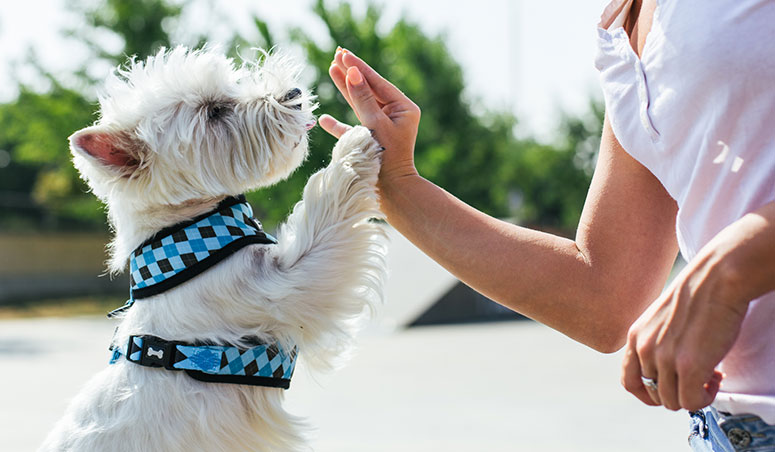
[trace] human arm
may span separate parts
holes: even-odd
[[[382,208],[390,224],[426,253],[471,287],[503,305],[550,326],[581,342],[601,351],[613,352],[624,344],[628,327],[662,289],[677,252],[674,230],[676,205],[650,172],[624,152],[606,123],[599,160],[575,241],[505,223],[480,212],[418,175],[413,162],[414,141],[420,117],[420,110],[397,89],[351,53],[339,52],[330,71],[332,78],[354,109],[361,122],[374,131],[374,135],[386,149],[378,183]],[[347,127],[329,117],[321,117],[321,125],[336,135]]]
[[[770,203],[744,216],[724,229],[702,248],[698,254],[675,279],[667,290],[643,314],[631,327],[623,363],[622,382],[625,388],[645,403],[653,405],[660,404],[672,410],[680,409],[697,410],[711,403],[719,390],[722,376],[714,369],[734,344],[750,301],[775,289],[775,203]],[[640,374],[658,380],[658,391],[645,390],[640,379]]]

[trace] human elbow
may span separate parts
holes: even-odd
[[[610,319],[606,324],[599,327],[587,345],[600,353],[609,354],[617,353],[626,343],[628,333],[630,325],[630,321],[622,321],[618,319]]]
[[[604,354],[611,354],[615,353],[621,349],[625,345],[626,341],[618,337],[604,337],[592,344],[589,345],[597,351]]]
[[[609,354],[616,353],[626,345],[631,327],[654,296],[651,290],[643,290],[636,284],[631,283],[621,284],[615,284],[611,280],[622,282],[625,278],[606,278],[604,285],[595,287],[593,294],[608,294],[602,298],[598,295],[595,299],[596,303],[590,303],[594,308],[594,321],[590,322],[591,338],[589,346],[602,353]]]

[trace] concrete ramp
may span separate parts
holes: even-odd
[[[388,266],[389,272],[386,290],[386,304],[382,309],[379,319],[380,327],[391,330],[407,326],[429,309],[459,282],[454,276],[426,255],[394,229],[388,226],[388,235],[390,240],[388,255]]]

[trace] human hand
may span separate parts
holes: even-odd
[[[336,86],[350,105],[363,125],[372,130],[373,135],[385,149],[378,185],[382,191],[393,181],[405,176],[416,174],[413,155],[421,112],[418,106],[393,85],[382,77],[362,60],[349,51],[338,48],[329,73]],[[324,115],[319,118],[320,126],[329,133],[338,138],[351,127],[328,115]]]
[[[715,368],[732,347],[738,335],[750,301],[767,289],[763,284],[757,291],[754,279],[766,280],[770,275],[765,274],[757,278],[740,278],[746,261],[761,264],[751,257],[763,247],[746,238],[753,237],[750,218],[740,224],[730,226],[708,243],[676,278],[669,287],[639,318],[630,328],[622,368],[622,385],[643,402],[649,405],[662,405],[671,410],[697,410],[711,404],[720,388],[723,375]],[[640,376],[657,380],[657,388],[647,388]]]

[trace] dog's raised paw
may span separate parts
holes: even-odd
[[[332,161],[336,162],[345,158],[351,158],[359,155],[360,159],[368,159],[366,160],[380,159],[382,148],[373,137],[369,129],[362,126],[356,126],[341,136],[333,151],[332,157]]]

